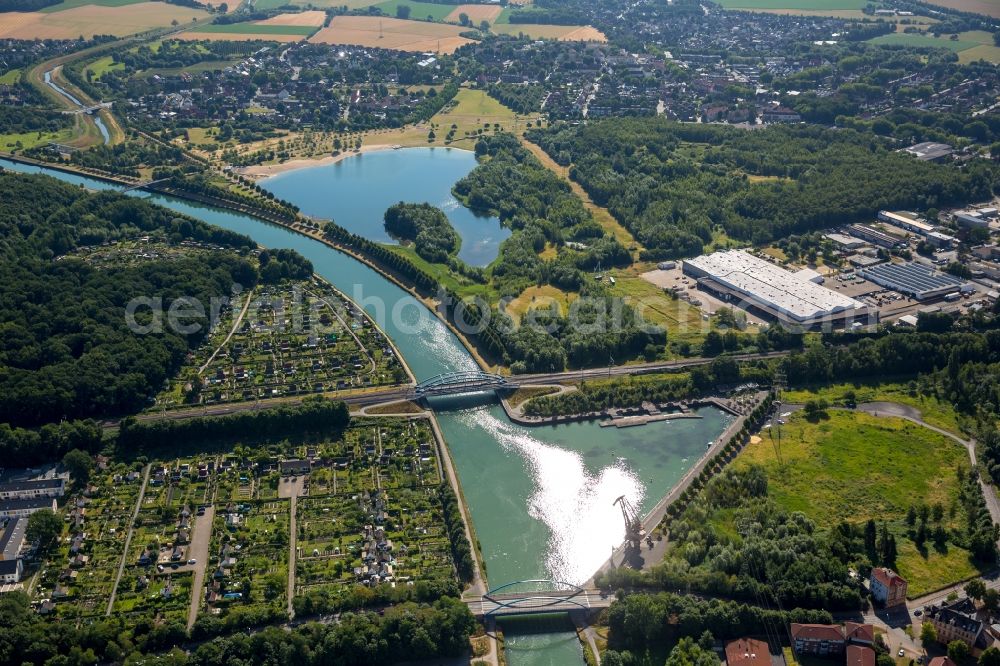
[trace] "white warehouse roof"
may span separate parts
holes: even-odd
[[[724,285],[785,313],[799,321],[821,318],[830,314],[846,310],[866,308],[863,303],[811,282],[805,275],[796,274],[741,250],[731,250],[718,252],[684,261],[689,265]]]

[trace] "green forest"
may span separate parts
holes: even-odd
[[[582,185],[595,202],[606,207],[646,248],[642,258],[652,260],[697,255],[719,233],[757,244],[842,223],[871,219],[879,209],[925,210],[989,197],[1000,177],[996,166],[979,159],[961,168],[924,162],[893,150],[889,143],[872,133],[807,126],[772,126],[752,132],[729,126],[675,123],[659,119],[621,119],[576,126],[561,124],[527,133],[561,165],[572,165],[571,177]]]
[[[92,194],[49,177],[2,174],[0,178],[0,300],[4,333],[0,359],[0,381],[7,388],[0,397],[0,422],[18,426],[35,426],[67,419],[108,416],[139,411],[169,376],[176,372],[187,353],[201,342],[207,332],[207,311],[185,322],[201,324],[194,333],[183,335],[164,325],[141,337],[129,329],[125,315],[126,306],[137,296],[161,300],[165,308],[178,297],[195,298],[207,305],[213,297],[228,296],[234,283],[248,288],[261,280],[257,258],[249,254],[256,246],[250,238],[187,218],[135,198],[108,192]],[[214,252],[213,261],[185,257],[98,269],[71,255],[75,249],[152,231],[164,230],[172,242],[199,240],[230,248]],[[272,254],[264,278],[274,280],[311,274],[311,265],[293,253]],[[136,310],[136,322],[148,325],[154,316],[149,308]]]
[[[400,202],[387,209],[384,216],[385,228],[392,236],[407,241],[412,241],[418,255],[428,261],[435,263],[445,263],[460,247],[461,239],[441,210],[427,203],[408,203]]]

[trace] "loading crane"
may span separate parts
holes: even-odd
[[[635,507],[622,495],[617,498],[613,503],[621,508],[626,530],[626,540],[632,549],[637,550],[641,547],[641,544],[646,535]]]

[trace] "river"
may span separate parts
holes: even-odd
[[[66,98],[72,103],[79,108],[84,108],[83,104],[80,100],[63,88],[52,81],[52,72],[55,70],[44,71],[44,82],[56,92]],[[99,117],[98,112],[93,112],[93,119],[103,138],[103,142],[106,146],[110,141],[110,134],[102,119]]]
[[[697,461],[708,443],[723,431],[729,418],[714,407],[700,410],[701,418],[659,422],[636,428],[602,428],[595,422],[531,428],[511,424],[496,401],[463,398],[435,400],[434,406],[441,429],[453,457],[481,547],[491,587],[523,579],[548,578],[583,584],[623,539],[623,519],[612,501],[621,494],[646,511]],[[245,215],[204,206],[176,198],[136,191],[131,193],[213,224],[249,235],[265,247],[295,249],[313,262],[315,271],[370,312],[398,348],[419,381],[452,370],[477,368],[473,358],[448,328],[413,297],[369,267],[347,255],[284,228]],[[571,645],[564,632],[532,634],[517,641],[519,648],[507,656],[510,666],[537,666],[561,663]],[[21,172],[44,173],[94,189],[117,189],[113,184],[0,159],[0,166]]]

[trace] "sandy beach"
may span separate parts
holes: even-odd
[[[345,151],[335,156],[331,155],[320,158],[292,159],[280,164],[262,165],[256,165],[234,169],[235,172],[250,178],[261,179],[290,171],[306,168],[322,166],[336,163],[349,157],[361,154],[395,148],[394,144],[373,144],[371,145],[364,145],[357,151]]]

